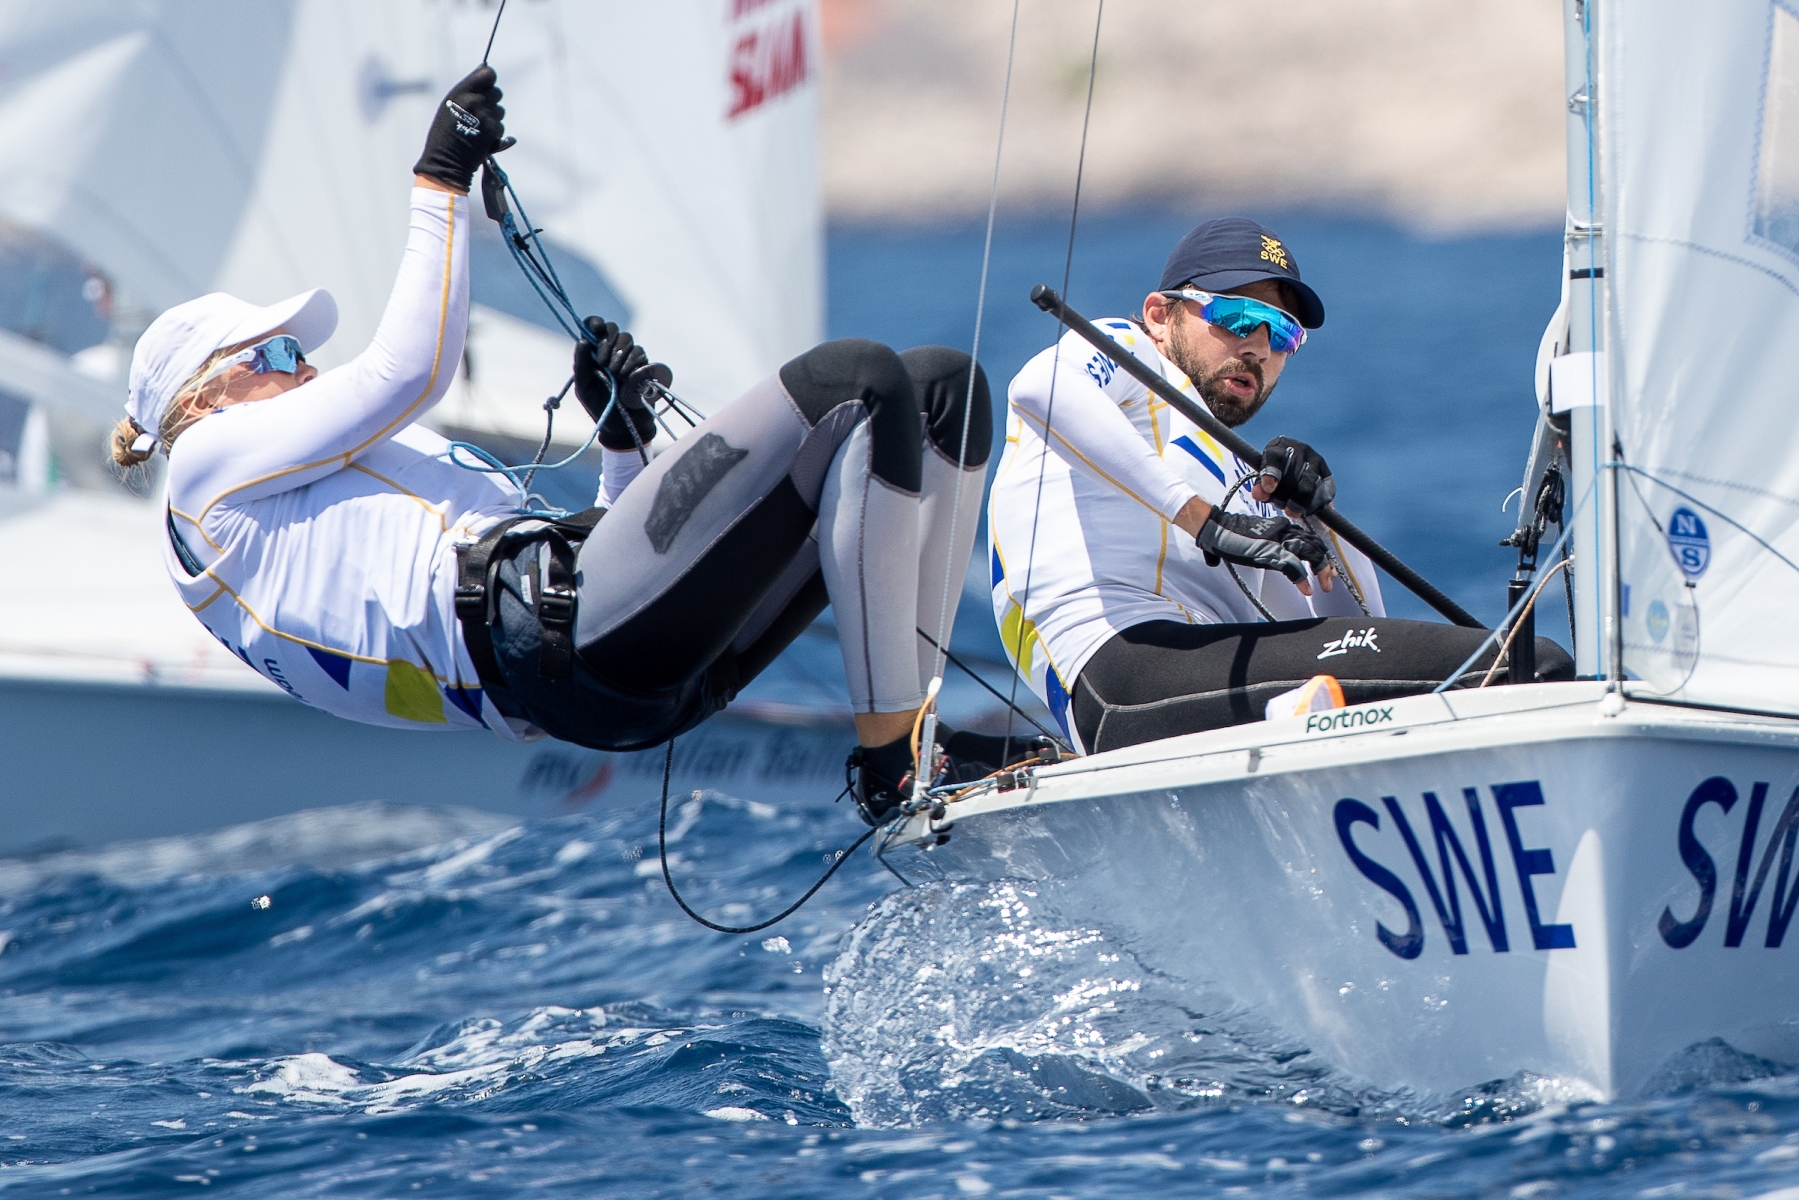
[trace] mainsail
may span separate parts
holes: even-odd
[[[1598,80],[1598,173],[1602,182],[1607,310],[1600,314],[1605,345],[1600,438],[1585,439],[1611,480],[1598,510],[1615,505],[1615,570],[1581,571],[1605,613],[1600,651],[1610,674],[1625,673],[1633,694],[1660,694],[1695,702],[1799,713],[1799,632],[1789,603],[1799,582],[1799,427],[1788,407],[1799,393],[1799,5],[1789,0],[1719,0],[1699,7],[1681,0],[1591,1]]]
[[[13,5],[0,12],[0,116],[11,132],[0,150],[0,216],[55,237],[104,271],[141,322],[167,306],[219,288],[262,303],[316,285],[330,288],[340,304],[341,330],[318,358],[328,367],[365,346],[383,307],[402,246],[408,170],[436,99],[478,60],[495,8],[441,0],[277,0],[249,6],[229,0],[74,1],[55,5]],[[678,388],[706,410],[726,402],[821,334],[822,255],[815,141],[819,55],[816,0],[669,0],[648,6],[617,0],[515,0],[491,53],[507,94],[508,125],[521,142],[504,160],[580,300],[629,325],[676,372]],[[506,251],[485,229],[476,277],[478,311],[471,355],[487,391],[450,404],[457,424],[501,429],[515,419],[501,402],[525,396],[525,425],[541,428],[536,405],[566,377],[567,342],[538,331],[536,311],[521,302]]]
[[[0,532],[0,545],[24,562],[52,528],[61,554],[91,566],[76,610],[17,571],[0,596],[16,635],[0,646],[0,675],[215,683],[226,677],[263,687],[180,606],[157,558],[157,510],[120,496],[54,496],[26,520],[11,513],[36,501],[4,485],[32,473],[6,457],[42,443],[45,409],[75,420],[67,452],[99,467],[102,428],[122,412],[124,365],[137,331],[164,308],[218,288],[264,303],[318,285],[333,290],[341,313],[339,332],[314,359],[329,368],[365,347],[384,307],[404,243],[409,173],[437,98],[480,60],[497,7],[463,0],[67,0],[0,9],[0,234],[55,245],[57,269],[106,291],[116,321],[111,345],[61,341],[18,322],[0,330]],[[822,240],[816,157],[819,30],[816,0],[511,0],[492,50],[518,146],[503,158],[577,303],[628,324],[676,373],[676,389],[705,411],[722,405],[822,334]],[[458,427],[541,436],[541,401],[567,377],[571,343],[537,324],[547,319],[484,218],[475,251],[474,384],[459,383],[435,417]],[[558,431],[585,435],[580,420],[564,419]],[[117,553],[120,537],[145,553]]]

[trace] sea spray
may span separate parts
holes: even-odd
[[[861,1125],[893,1125],[935,1120],[1088,1117],[1261,1099],[1349,1114],[1390,1108],[1396,1098],[1361,1090],[1219,990],[1151,972],[1104,930],[1059,919],[1045,887],[1003,880],[990,885],[935,883],[888,895],[850,934],[828,970],[823,1041],[835,1088]]]

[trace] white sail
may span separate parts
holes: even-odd
[[[0,148],[0,216],[56,237],[102,269],[148,315],[209,290],[226,289],[262,303],[313,286],[329,287],[339,302],[341,330],[318,358],[327,367],[355,353],[371,336],[399,260],[410,166],[437,98],[480,59],[495,9],[443,0],[302,0],[246,6],[226,0],[164,0],[133,4],[77,2],[0,9],[0,118],[13,131]],[[519,0],[506,14],[491,56],[507,93],[508,125],[521,142],[504,160],[576,295],[629,325],[677,374],[677,388],[707,409],[728,400],[821,334],[822,266],[816,155],[818,28],[815,0],[687,0],[654,4]],[[481,381],[496,399],[523,398],[532,428],[542,396],[566,378],[566,345],[530,337],[506,319],[543,320],[527,304],[477,324],[471,359],[511,365],[507,377]],[[504,249],[486,229],[477,286],[517,295]],[[542,378],[519,378],[521,360],[542,358]]]
[[[497,9],[460,0],[136,0],[70,0],[52,5],[0,4],[0,221],[57,242],[69,260],[104,277],[124,311],[122,344],[71,355],[0,329],[0,506],[9,516],[30,499],[9,494],[9,485],[45,486],[27,451],[45,442],[40,416],[47,404],[80,423],[77,453],[99,459],[101,430],[123,410],[123,365],[135,330],[166,307],[219,288],[261,303],[323,285],[338,299],[340,330],[314,359],[329,368],[368,345],[403,251],[410,172],[438,98],[479,62]],[[816,0],[674,0],[639,6],[619,0],[511,0],[492,51],[517,145],[504,159],[577,302],[629,323],[656,356],[675,367],[677,390],[704,408],[724,403],[816,339],[821,331],[822,251],[815,142],[819,39]],[[479,219],[473,347],[479,386],[454,388],[438,416],[460,426],[541,435],[541,400],[567,377],[571,344],[552,332],[489,221]],[[200,663],[237,671],[179,604],[153,555],[93,587],[82,620],[29,620],[35,639],[8,648],[0,676],[67,674],[93,648],[84,629],[111,630],[104,654],[170,679]],[[93,505],[53,503],[40,516],[68,516],[59,545],[78,560],[117,561],[99,526],[155,531],[156,523],[121,495]],[[16,519],[0,524],[0,541],[36,536]]]
[[[1792,414],[1799,391],[1799,6],[1784,0],[1725,0],[1697,7],[1679,0],[1633,0],[1597,6],[1602,160],[1610,302],[1607,355],[1618,533],[1616,615],[1608,633],[1636,690],[1702,702],[1799,712],[1799,629],[1790,600],[1799,584],[1799,427]]]
[[[581,303],[570,269],[591,274],[587,293],[603,304],[609,290],[624,309],[601,314],[627,323],[654,355],[674,367],[677,390],[708,412],[731,399],[822,336],[822,237],[816,146],[819,40],[815,0],[687,0],[681,3],[565,3],[539,0],[513,5],[502,22],[491,57],[505,88],[508,124],[521,143],[502,158],[534,222],[553,239],[556,265]],[[465,46],[485,39],[492,13],[483,8],[445,8],[445,46]],[[537,403],[567,377],[566,347],[525,390],[534,429]],[[476,319],[472,353],[479,384],[494,387],[480,365],[502,323]],[[509,271],[497,241],[478,263]],[[508,315],[532,320],[538,309],[533,298]]]

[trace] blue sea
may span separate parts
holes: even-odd
[[[751,937],[707,933],[670,902],[656,858],[656,812],[634,806],[521,825],[472,816],[444,819],[442,844],[370,862],[355,857],[404,815],[373,807],[299,814],[255,837],[302,848],[287,867],[241,870],[227,840],[180,839],[0,865],[0,1188],[26,1195],[817,1197],[1266,1195],[1799,1197],[1799,1075],[1718,1049],[1631,1103],[1595,1104],[1549,1079],[1468,1080],[1465,1093],[1410,1101],[1366,1091],[1308,1052],[1217,1010],[1172,1005],[1101,929],[1058,925],[1017,885],[907,887],[860,854],[793,920]],[[1558,288],[1556,233],[1430,239],[1380,224],[1301,216],[1275,222],[1331,311],[1250,433],[1312,439],[1336,467],[1344,510],[1483,617],[1498,616],[1511,557],[1498,547],[1532,421],[1531,362]],[[708,794],[679,801],[670,816],[671,868],[702,910],[745,923],[797,896],[861,827],[824,792],[775,806]],[[980,263],[980,229],[840,230],[830,240],[831,331],[896,342],[969,342]],[[999,385],[1056,331],[1024,298],[1033,282],[1062,282],[1065,225],[1014,220],[999,230],[982,355]],[[1187,219],[1113,213],[1085,221],[1067,291],[1092,316],[1134,310]],[[1180,1081],[1145,1070],[1147,1048],[1179,1046]],[[1424,611],[1389,591],[1396,612]]]

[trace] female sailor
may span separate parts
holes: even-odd
[[[415,171],[408,239],[396,284],[370,347],[323,374],[305,360],[334,331],[335,303],[320,289],[263,308],[218,292],[165,311],[138,341],[112,455],[124,467],[167,455],[166,564],[188,607],[232,652],[294,697],[344,718],[417,730],[486,728],[511,741],[550,735],[595,749],[632,750],[661,744],[716,713],[825,607],[834,606],[858,735],[856,799],[871,822],[898,804],[912,766],[911,736],[935,659],[916,626],[948,622],[973,542],[991,433],[987,381],[964,353],[938,347],[896,353],[871,341],[836,340],[804,353],[646,464],[638,449],[656,429],[646,395],[670,376],[615,326],[589,319],[594,343],[576,346],[576,395],[601,425],[603,473],[597,507],[565,521],[521,516],[520,497],[488,475],[456,465],[448,441],[416,424],[446,392],[463,349],[468,309],[469,186],[480,163],[508,145],[494,72],[483,66],[457,85],[439,107]]]

